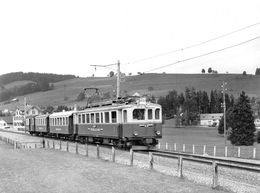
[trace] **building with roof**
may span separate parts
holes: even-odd
[[[24,124],[25,120],[25,116],[38,115],[42,113],[41,109],[37,106],[27,105],[26,108],[26,112],[25,114],[24,106],[21,106],[17,108],[13,114],[13,127],[20,130],[20,129],[24,129],[25,128]]]
[[[200,114],[200,125],[203,126],[218,126],[221,118],[222,118],[223,114],[224,113],[213,113],[211,114]]]

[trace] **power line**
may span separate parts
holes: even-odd
[[[182,60],[172,63],[159,67],[152,69],[148,71],[145,71],[145,73],[157,70],[163,68],[176,64],[184,62],[191,60],[192,60],[202,57],[213,54],[219,52],[229,49],[242,45],[248,43],[252,41],[254,41],[260,38],[260,36],[258,36],[254,38],[240,43],[230,46],[217,50],[210,52],[206,53],[196,56],[192,57]]]
[[[197,47],[215,40],[220,39],[233,34],[247,29],[255,26],[260,24],[260,22],[253,24],[236,30],[222,35],[216,37],[202,42],[201,43],[197,43],[180,49],[178,49],[171,51],[167,52],[152,56],[143,58],[137,60],[131,61],[133,62],[128,62],[128,64],[131,63],[136,63],[141,62],[147,60],[148,60],[162,56],[168,55],[174,53],[182,51],[196,47]]]

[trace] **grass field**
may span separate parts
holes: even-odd
[[[166,95],[169,91],[174,89],[180,93],[184,91],[186,87],[193,87],[197,90],[204,90],[208,92],[215,89],[220,90],[222,81],[226,81],[227,83],[228,93],[236,96],[244,90],[248,96],[260,97],[260,76],[249,75],[245,76],[237,74],[143,74],[145,75],[131,76],[127,76],[124,81],[121,82],[121,93],[134,94],[132,93],[138,92],[141,94],[151,94],[157,97]],[[54,84],[54,90],[26,95],[28,101],[32,104],[45,106],[50,105],[54,106],[63,105],[72,106],[76,104],[82,105],[86,103],[84,101],[80,103],[76,102],[77,95],[87,87],[98,87],[102,93],[109,92],[111,93],[116,90],[116,77],[111,78],[107,77],[91,78],[79,78],[58,82]],[[0,105],[0,110],[8,108],[9,109],[14,109],[15,107],[23,104],[24,95],[18,98],[20,103],[13,103],[5,105]],[[147,91],[150,86],[152,90]],[[68,100],[63,100],[65,96]]]
[[[185,193],[187,192],[210,193],[216,192],[220,193],[225,192],[220,190],[212,190],[210,186],[196,184],[189,181],[166,175],[153,171],[127,166],[106,161],[65,152],[42,149],[34,149],[26,150],[12,149],[7,145],[0,142],[0,153],[1,157],[0,162],[1,167],[0,172],[0,192],[9,193],[26,193],[30,192],[45,193],[53,192],[58,193],[79,193],[83,192],[94,193],[100,192],[113,193],[130,193],[134,192],[138,193],[149,192],[153,193],[160,192],[164,193],[171,192]]]
[[[197,153],[202,154],[203,152],[204,145],[207,145],[207,154],[213,155],[213,147],[216,146],[217,148],[217,154],[224,157],[224,151],[225,141],[223,135],[218,134],[217,128],[213,127],[196,127],[192,127],[174,128],[163,128],[163,138],[159,141],[164,149],[167,142],[168,144],[168,148],[173,150],[175,142],[177,145],[177,150],[182,151],[184,143],[187,152],[192,152],[192,145],[194,144],[196,147]],[[241,157],[248,158],[252,158],[253,154],[253,148],[256,148],[256,158],[260,160],[260,144],[255,142],[253,146],[241,146]],[[228,152],[229,150],[228,156],[237,157],[237,147],[230,144],[230,141],[227,140]]]

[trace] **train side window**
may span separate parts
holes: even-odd
[[[82,114],[82,123],[85,124],[85,114]]]
[[[96,123],[99,123],[100,121],[99,113],[95,113],[96,119]]]
[[[111,114],[112,119],[112,123],[116,123],[117,121],[117,112],[116,111],[112,111]]]
[[[103,112],[101,112],[100,114],[101,118],[100,116],[101,119],[100,122],[103,123]]]
[[[91,113],[91,123],[94,123],[94,113]]]
[[[86,114],[86,123],[90,123],[90,119],[89,114]]]
[[[63,117],[63,125],[65,125],[65,117]]]
[[[110,121],[109,116],[109,112],[105,112],[105,123],[109,123]]]
[[[148,120],[154,119],[153,118],[153,113],[152,109],[148,109]]]
[[[155,111],[155,119],[160,119],[160,109],[157,108]]]
[[[78,117],[78,123],[81,124],[81,114],[79,114]]]
[[[65,121],[65,125],[68,125],[68,117],[66,117]]]
[[[145,109],[134,109],[133,114],[133,119],[138,120],[144,120],[145,118]]]
[[[124,110],[123,113],[123,122],[126,123],[127,121],[127,110]]]

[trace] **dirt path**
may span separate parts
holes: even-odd
[[[98,192],[114,193],[118,192],[122,193],[143,192],[181,192],[179,193],[194,192],[206,193],[215,192],[221,193],[224,191],[219,191],[213,190],[209,187],[196,184],[152,171],[126,166],[92,158],[87,158],[81,155],[77,155],[65,152],[55,151],[42,149],[20,150],[15,150],[8,146],[0,142],[0,192],[9,193],[30,193],[37,192],[41,193],[60,192],[60,193],[71,192],[82,192],[100,193]]]

